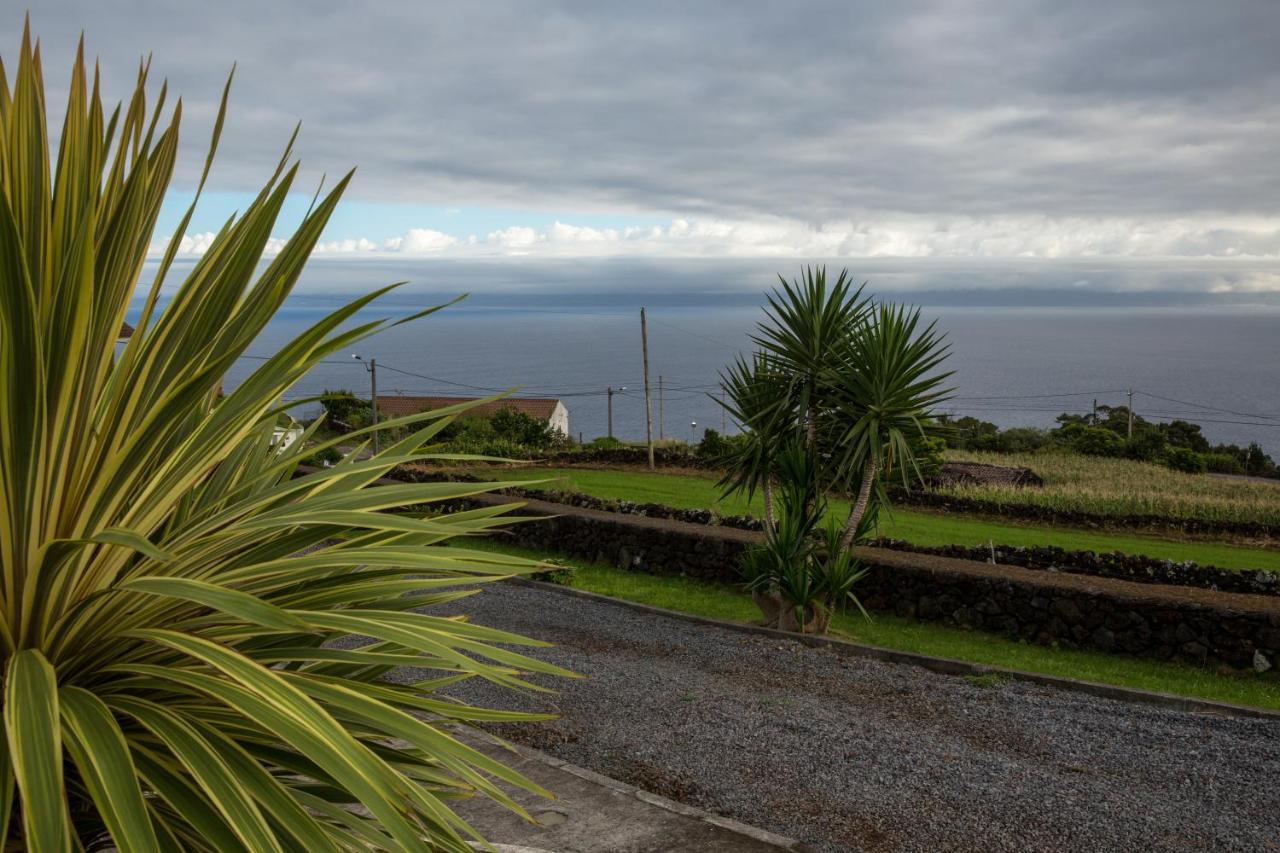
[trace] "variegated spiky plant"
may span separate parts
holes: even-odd
[[[454,796],[479,793],[516,808],[494,781],[536,787],[454,737],[454,724],[513,717],[451,702],[436,690],[470,676],[518,687],[522,671],[561,672],[499,646],[532,641],[415,609],[466,595],[473,584],[532,569],[533,565],[443,544],[497,524],[501,511],[387,513],[389,509],[445,501],[481,488],[448,484],[374,485],[393,466],[425,457],[432,437],[457,411],[438,411],[384,423],[413,433],[369,459],[350,454],[330,470],[300,472],[304,442],[279,450],[270,443],[281,394],[320,360],[387,325],[355,318],[382,290],[321,319],[221,398],[220,379],[289,295],[347,180],[315,204],[284,249],[257,273],[263,251],[296,174],[286,154],[272,179],[243,214],[228,223],[162,307],[159,295],[192,212],[183,218],[145,293],[136,332],[116,358],[113,348],[142,270],[177,154],[180,102],[164,120],[164,93],[148,108],[144,68],[129,102],[108,115],[79,56],[52,165],[39,53],[25,36],[11,83],[0,65],[0,642],[4,680],[0,775],[0,834],[6,850],[466,850],[470,830],[445,805]],[[429,670],[427,679],[402,685],[384,677],[401,665]]]

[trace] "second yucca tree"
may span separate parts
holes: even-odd
[[[873,302],[843,271],[829,284],[825,268],[806,268],[802,276],[768,295],[765,318],[753,340],[760,349],[750,361],[741,357],[721,375],[726,407],[747,433],[737,452],[726,459],[727,471],[720,482],[727,492],[765,493],[767,553],[758,551],[748,569],[753,591],[783,597],[801,613],[810,602],[795,600],[796,590],[818,599],[820,589],[840,589],[839,594],[825,596],[825,610],[851,599],[852,585],[861,575],[848,552],[873,527],[878,505],[887,501],[886,476],[899,476],[905,485],[920,478],[919,457],[936,428],[935,409],[950,395],[944,384],[950,374],[942,370],[949,350],[932,324],[922,328],[918,309]],[[821,526],[818,516],[828,492],[852,493],[854,499],[847,518]],[[773,495],[775,482],[785,492],[811,495],[800,510],[782,500],[782,513],[802,511],[807,523],[775,518]],[[823,541],[809,550],[779,539],[781,532],[823,529]],[[842,581],[824,585],[816,575],[823,571]],[[807,455],[804,465],[782,463],[800,453]],[[807,471],[805,484],[792,482],[798,470]],[[767,622],[775,608],[762,606]],[[788,556],[794,552],[808,555],[801,561]]]
[[[11,84],[0,65],[0,659],[3,665],[3,736],[0,740],[0,841],[5,849],[165,851],[469,850],[474,833],[447,807],[450,798],[480,794],[520,811],[499,784],[540,789],[456,736],[459,725],[529,717],[465,706],[439,693],[461,679],[478,677],[514,687],[527,686],[522,673],[568,674],[508,648],[533,641],[419,609],[470,594],[475,584],[534,569],[534,564],[447,545],[508,519],[503,508],[454,513],[421,509],[503,484],[373,484],[393,466],[430,457],[432,437],[459,409],[402,417],[379,426],[409,429],[408,436],[366,459],[367,429],[352,436],[358,448],[332,468],[304,474],[300,460],[334,441],[276,447],[271,439],[282,393],[319,361],[390,324],[357,316],[382,290],[325,316],[222,397],[221,378],[287,298],[348,180],[317,202],[277,257],[259,264],[296,174],[286,155],[262,193],[224,228],[161,307],[160,295],[192,211],[183,218],[147,286],[136,331],[118,356],[112,351],[141,273],[176,158],[181,105],[162,121],[163,100],[148,109],[144,70],[128,103],[108,115],[81,58],[75,64],[55,162],[51,163],[39,51],[25,37]],[[384,676],[401,665],[423,671],[408,684]]]

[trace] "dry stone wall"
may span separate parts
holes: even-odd
[[[1159,659],[1228,666],[1236,669],[1266,668],[1280,661],[1280,600],[1273,596],[1238,594],[1043,571],[878,548],[862,548],[858,554],[871,570],[856,591],[867,608],[910,618],[981,629],[1039,644],[1125,653]],[[736,583],[742,552],[760,539],[756,532],[532,501],[523,512],[549,518],[510,526],[506,535],[519,545],[659,575],[677,575],[724,583]],[[510,499],[484,494],[470,500],[474,504],[492,504]]]

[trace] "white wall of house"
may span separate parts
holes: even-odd
[[[567,409],[561,401],[557,401],[555,406],[549,419],[549,424],[553,429],[557,429],[567,437],[571,435],[569,428],[569,414]]]
[[[288,447],[302,436],[303,429],[299,427],[275,427],[270,441],[270,445],[278,450],[282,450]]]

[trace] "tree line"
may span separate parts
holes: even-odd
[[[996,424],[970,416],[958,417],[941,416],[942,436],[949,447],[954,449],[1008,453],[1028,453],[1052,447],[1066,448],[1086,455],[1133,459],[1165,465],[1173,469],[1194,473],[1244,474],[1280,478],[1275,460],[1256,442],[1244,447],[1229,443],[1212,444],[1203,434],[1199,424],[1180,419],[1164,422],[1150,421],[1133,412],[1130,435],[1130,407],[1101,405],[1090,414],[1062,413],[1056,417],[1056,428],[1016,427],[1001,429]]]

